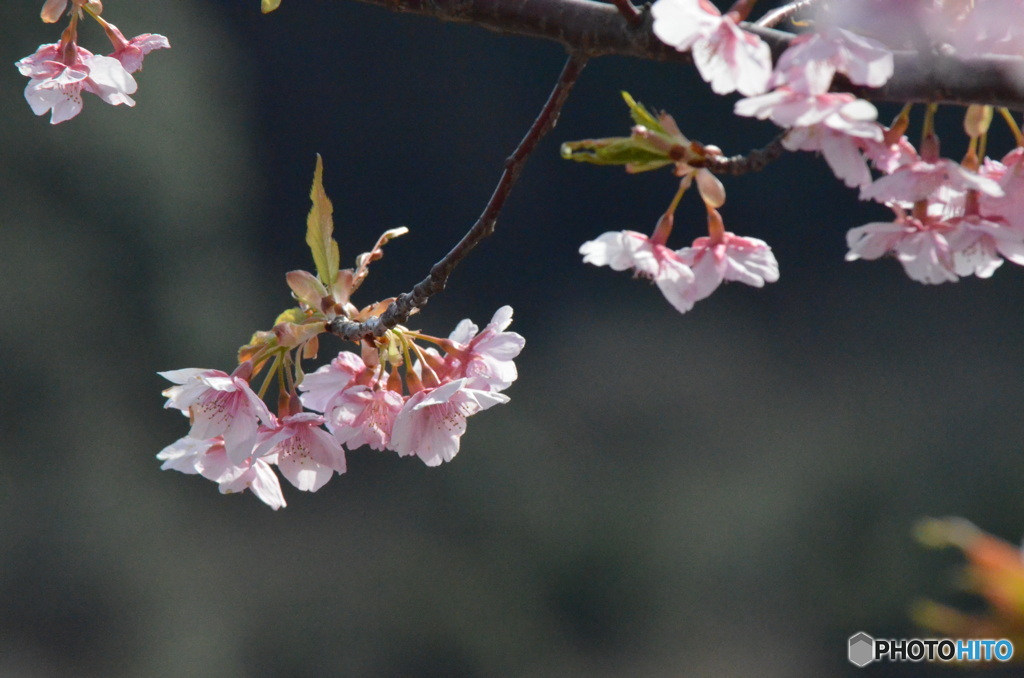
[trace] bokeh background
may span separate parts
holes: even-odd
[[[921,597],[971,605],[953,592],[958,555],[924,550],[913,541],[912,526],[923,516],[960,515],[1013,542],[1024,532],[1024,345],[1020,336],[1024,273],[1008,263],[993,278],[928,288],[908,280],[895,261],[844,263],[846,229],[887,216],[835,182],[823,161],[810,155],[787,156],[761,175],[728,179],[727,227],[770,241],[781,264],[781,280],[760,290],[729,284],[682,317],[646,282],[580,263],[579,244],[610,229],[650,230],[672,196],[675,180],[666,172],[637,176],[560,160],[560,141],[626,133],[630,121],[618,91],[673,113],[686,133],[735,154],[762,145],[775,133],[770,125],[731,117],[731,100],[713,97],[687,68],[607,56],[588,65],[556,128],[530,160],[497,228],[415,321],[425,331],[444,335],[464,316],[482,324],[504,303],[515,307],[514,329],[528,338],[509,403],[472,419],[458,458],[441,468],[362,449],[349,454],[349,472],[313,496],[285,487],[289,507],[275,513],[248,494],[224,497],[207,480],[160,470],[154,454],[188,430],[178,413],[162,409],[160,370],[192,366],[231,369],[236,348],[289,304],[284,272],[312,266],[303,238],[315,152],[323,154],[344,262],[368,248],[383,229],[407,224],[412,233],[390,245],[358,299],[366,303],[410,288],[468,227],[487,201],[502,164],[546,98],[564,57],[559,46],[346,2],[288,0],[269,17],[249,2],[110,3],[105,14],[129,35],[153,31],[168,35],[174,49],[148,57],[134,109],[109,107],[89,96],[82,116],[55,127],[32,115],[22,96],[25,81],[12,66],[0,71],[4,125],[0,129],[0,422],[0,676],[861,676],[846,660],[846,638],[861,629],[881,638],[918,635],[907,611]],[[60,33],[38,21],[39,2],[4,4],[0,44],[8,65]],[[703,228],[699,201],[686,197],[671,244],[682,247]],[[864,675],[923,676],[936,669],[918,665],[871,665]],[[81,44],[105,52],[103,33],[87,25]],[[954,149],[957,112],[941,116]],[[325,340],[322,359],[342,345]]]

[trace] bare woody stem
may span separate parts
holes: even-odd
[[[643,15],[630,0],[612,0],[613,3],[627,22],[633,25],[637,25],[643,22]]]
[[[692,167],[703,167],[717,174],[726,174],[736,176],[749,173],[762,171],[767,165],[780,157],[785,150],[781,143],[787,132],[783,132],[762,148],[753,150],[745,155],[738,155],[729,157],[713,156],[707,156],[703,162],[693,161],[688,162]]]
[[[690,55],[665,45],[653,34],[651,13],[645,9],[636,23],[625,20],[616,5],[594,0],[358,0],[394,11],[430,16],[446,21],[469,23],[498,32],[558,41],[570,51],[588,56],[619,55],[651,60],[690,62]],[[939,54],[919,54],[915,52],[896,52],[895,73],[892,79],[881,89],[847,88],[859,97],[872,101],[966,104],[987,104],[1024,111],[1024,78],[1018,77],[1024,70],[1024,59],[998,56],[961,59]],[[744,23],[741,27],[765,39],[777,57],[795,36],[791,33]]]
[[[480,241],[494,232],[498,217],[511,190],[529,157],[539,142],[554,126],[571,89],[577,80],[588,59],[586,55],[574,51],[570,55],[548,100],[516,149],[506,160],[504,170],[492,195],[479,218],[453,249],[432,267],[428,276],[414,286],[410,292],[401,294],[381,315],[363,322],[355,322],[343,317],[336,318],[327,326],[330,332],[344,339],[354,341],[382,335],[388,330],[406,321],[414,311],[424,306],[433,295],[443,290],[452,271]]]

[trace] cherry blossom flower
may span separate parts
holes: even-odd
[[[974,190],[992,197],[1000,197],[1005,194],[998,182],[965,168],[961,164],[946,158],[939,158],[935,163],[922,161],[900,166],[892,174],[881,177],[861,190],[861,200],[869,199],[886,203],[904,202],[911,203],[934,197],[943,187],[956,191]]]
[[[789,85],[783,86],[763,95],[740,99],[734,106],[734,113],[741,116],[769,119],[782,128],[805,127],[821,124],[840,132],[866,138],[882,139],[881,127],[876,124],[877,110],[870,102],[859,99],[848,93],[835,93],[808,81],[802,82],[800,87]]]
[[[725,280],[738,281],[756,287],[762,287],[767,282],[776,282],[779,277],[778,264],[769,246],[764,241],[754,238],[737,236],[729,232],[712,228],[712,236],[697,238],[691,247],[681,249],[677,252],[681,260],[690,266],[695,277],[690,293],[693,302],[706,298]]]
[[[829,87],[837,70],[848,74],[856,83],[882,85],[892,75],[892,55],[883,45],[840,29],[826,29],[825,33],[799,35],[780,59],[771,79],[773,92],[738,100],[733,109],[737,115],[767,119],[784,128],[791,128],[782,145],[789,150],[820,151],[837,177],[850,187],[867,185],[872,179],[863,153],[869,149],[880,155],[884,129],[876,122],[877,111],[873,105],[850,94],[830,92]]]
[[[31,78],[24,95],[36,116],[51,112],[51,125],[71,119],[81,112],[83,105],[81,95],[83,91],[93,93],[109,104],[134,106],[135,102],[129,95],[137,90],[137,83],[116,58],[95,55],[72,42],[41,45],[35,53],[18,61],[15,65],[22,74]]]
[[[482,390],[502,391],[518,378],[517,371],[513,360],[518,356],[525,344],[525,339],[517,333],[503,331],[511,324],[513,309],[509,306],[503,306],[496,311],[489,324],[480,333],[477,326],[468,319],[462,320],[451,334],[445,348],[447,353],[446,360],[453,378],[469,377],[469,386]]]
[[[228,457],[234,465],[239,465],[251,455],[256,441],[259,421],[271,426],[275,425],[275,419],[261,399],[253,392],[245,378],[251,373],[251,364],[245,363],[231,376],[219,370],[208,370],[191,368],[158,373],[178,386],[167,388],[163,393],[168,399],[165,408],[175,408],[189,413],[192,423],[189,435],[193,438],[206,440],[222,436]]]
[[[168,446],[156,455],[162,461],[161,470],[173,469],[186,474],[198,474],[217,483],[222,494],[239,492],[249,489],[262,501],[275,510],[286,506],[279,482],[266,458],[250,458],[237,465],[232,464],[228,458],[222,437],[201,440],[186,436]]]
[[[728,14],[723,17],[716,7],[706,0],[657,0],[650,10],[654,18],[653,31],[660,40],[680,51],[692,50],[694,62],[703,79],[710,84],[713,91],[719,94],[727,94],[737,90],[748,97],[766,91],[772,68],[770,49],[760,38],[739,28],[734,17]]]
[[[327,483],[335,472],[342,474],[347,469],[344,454],[339,441],[320,427],[324,422],[323,416],[304,412],[281,418],[276,427],[261,430],[253,455],[257,459],[264,456],[274,457],[281,473],[297,488],[304,491],[317,491]]]
[[[914,41],[925,38],[916,28],[929,23],[927,17],[932,9],[941,4],[936,2],[913,0],[894,2],[887,0],[845,0],[838,3],[820,3],[814,13],[815,24],[819,26],[827,25],[844,27],[861,35],[868,35],[894,49],[910,49],[915,45]]]
[[[327,425],[337,440],[349,449],[354,449],[363,445],[368,445],[375,450],[382,451],[389,448],[395,419],[405,403],[405,399],[400,393],[384,388],[372,389],[366,386],[356,385],[344,390],[334,399],[326,414]]]
[[[979,194],[980,212],[990,218],[998,217],[1016,229],[1024,231],[1024,161],[1024,148],[1016,148],[1005,156],[1001,162],[987,159],[979,172],[982,176],[998,181],[1004,195],[998,197],[983,193]]]
[[[898,243],[895,252],[898,259],[911,279],[927,284],[939,284],[945,282],[956,282],[957,278],[951,261],[952,253],[942,230],[938,228],[921,228],[915,232],[907,235]]]
[[[601,266],[606,265],[617,271],[634,269],[637,275],[652,279],[666,298],[679,312],[684,313],[692,308],[694,302],[688,290],[694,280],[694,274],[677,253],[638,232],[626,230],[604,233],[595,240],[584,243],[578,251],[584,255],[583,262]]]
[[[972,215],[951,221],[953,229],[946,237],[953,256],[953,267],[956,274],[962,277],[974,275],[980,278],[989,278],[1003,262],[1003,258],[1019,265],[1024,265],[1024,233],[1019,229],[1011,227],[1002,220],[987,219],[976,215]]]
[[[927,284],[939,284],[945,282],[956,282],[958,277],[954,269],[953,254],[946,237],[954,228],[948,223],[932,216],[921,219],[907,214],[899,205],[892,205],[897,217],[894,222],[875,222],[851,229],[847,234],[848,251],[846,261],[853,261],[858,259],[875,260],[888,253],[894,253],[911,279]]]
[[[503,394],[469,388],[467,384],[468,379],[462,378],[433,389],[424,389],[411,396],[395,420],[391,438],[391,448],[401,456],[418,455],[426,465],[435,466],[453,459],[459,451],[461,435],[465,434],[467,417],[496,405],[509,402],[509,397]]]
[[[1024,31],[1018,22],[1009,17],[1019,17],[1024,10],[1024,3],[1019,0],[986,0],[963,5],[962,9],[969,7],[968,11],[954,17],[946,13],[934,13],[927,28],[930,34],[948,41],[954,52],[960,58],[982,57],[997,54],[1012,56],[1024,56]],[[948,3],[952,8],[959,3]]]
[[[815,32],[806,33],[796,37],[779,59],[772,81],[781,85],[780,75],[795,71],[801,71],[811,65],[819,69],[824,63],[833,71],[844,73],[853,83],[870,87],[882,87],[893,75],[893,56],[891,51],[879,42],[837,27],[825,27]]]
[[[883,140],[879,143],[869,140],[862,140],[859,144],[864,152],[864,156],[871,161],[875,168],[885,174],[890,174],[903,165],[909,165],[919,161],[920,157],[915,147],[909,141],[905,135],[890,143],[885,137],[891,130],[886,130],[883,134]]]
[[[19,60],[15,65],[21,74],[33,78],[39,78],[50,72],[54,68],[50,63],[64,58],[63,53],[66,49],[72,58],[92,56],[91,52],[71,43],[63,49],[60,43],[53,43],[40,45],[35,53]]]
[[[836,177],[842,180],[849,187],[862,187],[868,185],[872,180],[866,157],[862,153],[871,141],[880,144],[883,137],[881,127],[873,122],[874,114],[870,114],[870,119],[856,120],[846,116],[854,112],[866,113],[862,107],[845,106],[834,114],[849,124],[844,131],[837,130],[835,124],[824,123],[791,129],[783,139],[782,145],[789,150],[820,151]]]
[[[115,51],[109,56],[118,60],[128,73],[133,73],[142,69],[143,57],[154,50],[171,48],[168,39],[163,35],[146,33],[127,40],[114,24],[104,23],[104,28],[114,47]]]
[[[352,352],[341,351],[331,363],[322,366],[314,372],[306,375],[299,385],[301,404],[308,409],[325,414],[331,406],[331,401],[352,383],[361,383],[369,386],[372,374],[361,357]]]

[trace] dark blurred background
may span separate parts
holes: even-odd
[[[209,481],[160,470],[154,454],[186,432],[186,421],[163,407],[157,371],[192,366],[231,370],[236,348],[290,304],[283,273],[312,266],[303,238],[315,152],[323,154],[344,263],[369,247],[382,230],[406,224],[412,233],[390,245],[357,300],[365,303],[409,289],[473,222],[494,187],[502,164],[543,103],[564,59],[559,46],[341,1],[288,0],[268,17],[248,2],[107,2],[105,15],[128,34],[165,33],[174,48],[148,56],[133,109],[111,107],[88,95],[81,116],[57,127],[31,115],[16,68],[2,70],[0,232],[3,461],[0,474],[0,676],[717,676],[930,675],[928,665],[848,665],[845,640],[860,629],[880,638],[919,635],[907,611],[922,596],[952,602],[957,554],[924,550],[913,541],[912,525],[923,516],[960,515],[1013,542],[1024,532],[1022,271],[1008,263],[993,278],[928,288],[909,280],[895,261],[844,263],[846,229],[889,215],[839,185],[823,161],[808,154],[787,156],[761,175],[727,179],[726,227],[770,242],[781,264],[781,280],[760,290],[729,284],[682,316],[651,285],[580,261],[578,245],[610,229],[650,230],[675,189],[668,172],[640,175],[564,162],[557,153],[561,140],[625,134],[630,123],[619,90],[673,114],[687,134],[736,154],[764,144],[776,132],[770,125],[731,117],[732,99],[714,97],[688,68],[606,56],[588,65],[556,128],[531,158],[493,236],[463,264],[414,325],[444,336],[465,316],[483,325],[503,303],[515,307],[514,328],[528,339],[509,404],[472,418],[458,458],[438,469],[363,448],[349,454],[349,472],[313,496],[285,487],[288,508],[275,513],[248,494],[223,497]],[[6,3],[0,33],[9,65],[60,33],[38,21],[39,2]],[[670,245],[681,248],[704,228],[699,201],[687,195]],[[102,32],[87,24],[80,43],[97,52],[108,52]],[[955,137],[957,112],[941,118]],[[322,359],[342,346],[327,340]]]

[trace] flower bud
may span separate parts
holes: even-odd
[[[724,186],[708,169],[701,169],[696,172],[696,181],[700,195],[707,206],[711,208],[716,208],[721,207],[724,203],[726,198]]]
[[[41,18],[44,23],[55,23],[59,21],[67,6],[67,0],[46,0],[41,11]]]
[[[977,138],[987,133],[993,116],[993,110],[991,106],[976,105],[972,105],[967,108],[964,120],[964,129],[968,136],[972,138]]]

